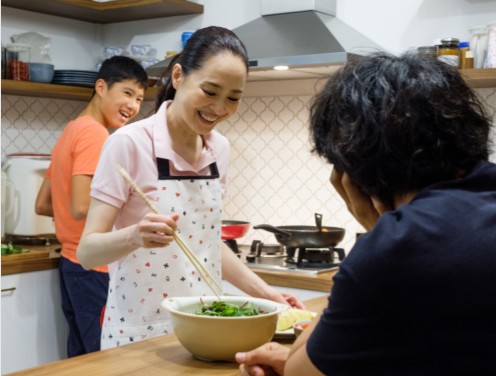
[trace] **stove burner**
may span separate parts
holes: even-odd
[[[344,260],[345,254],[344,249],[332,247],[326,248],[302,248],[284,247],[278,244],[267,245],[258,240],[254,240],[252,244],[250,252],[246,257],[247,264],[250,268],[292,272],[296,272],[316,274],[322,272],[331,270],[339,265],[340,261]]]
[[[328,268],[336,266],[344,259],[345,254],[343,249],[331,247],[329,248],[288,248],[286,249],[288,256],[286,260],[287,264],[293,264],[300,268]],[[335,253],[337,252],[339,261],[335,260]],[[295,258],[295,253],[298,256]]]

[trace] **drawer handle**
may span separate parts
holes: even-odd
[[[10,288],[1,289],[1,293],[8,292],[12,292],[16,290],[16,287],[8,287]]]

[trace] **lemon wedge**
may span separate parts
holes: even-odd
[[[315,313],[310,311],[292,308],[290,308],[280,313],[277,323],[276,331],[282,331],[290,329],[296,321],[305,320],[311,320],[315,317]]]

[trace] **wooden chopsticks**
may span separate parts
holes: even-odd
[[[189,248],[182,238],[176,233],[174,233],[174,239],[184,253],[205,281],[214,294],[219,298],[222,293],[222,288],[216,280],[204,266],[193,252]],[[118,165],[116,167],[118,171],[131,186],[145,202],[152,212],[156,214],[161,214],[158,210],[148,198],[141,189],[122,166]]]

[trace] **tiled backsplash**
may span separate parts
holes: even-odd
[[[331,167],[310,153],[307,128],[309,96],[263,96],[245,98],[237,115],[229,121],[218,126],[218,130],[230,140],[232,149],[228,196],[224,208],[224,218],[249,221],[253,225],[265,223],[273,225],[314,225],[314,213],[322,213],[324,225],[346,228],[346,236],[341,245],[348,251],[354,243],[356,233],[363,230],[348,212],[343,202],[329,184]],[[49,153],[66,123],[77,116],[85,108],[85,102],[6,95],[2,95],[2,161],[5,154],[18,152]],[[250,229],[247,235],[238,241],[242,244],[250,244],[252,240],[259,239],[267,243],[276,243],[274,236],[266,231]],[[493,118],[496,112],[496,88],[478,90]],[[141,114],[149,114],[153,108],[153,102],[144,102]],[[496,137],[493,131],[493,141]]]

